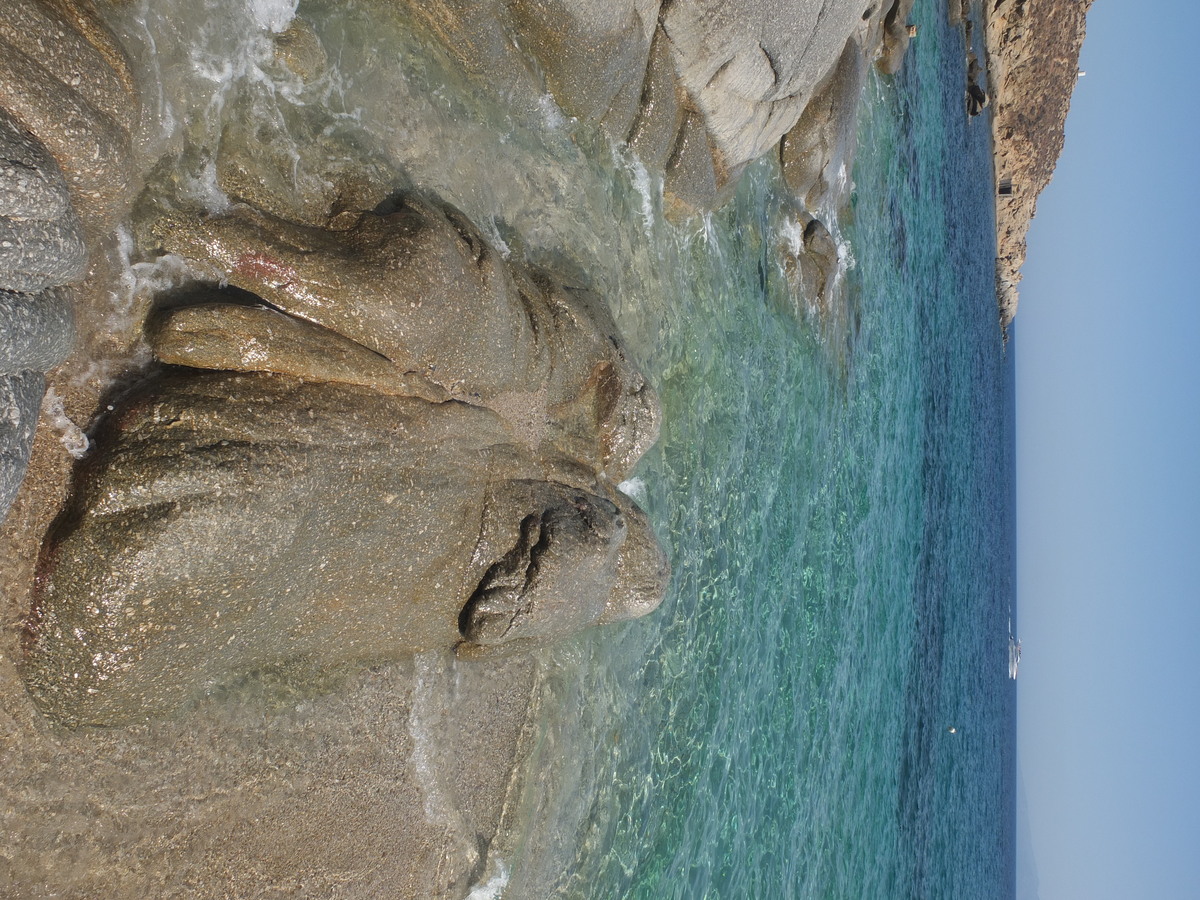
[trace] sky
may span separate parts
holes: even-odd
[[[1200,103],[1196,94],[1194,6],[1181,0],[1096,0],[1090,14],[1063,154],[1032,225],[1012,344],[1017,368],[1018,629],[1024,650],[1018,682],[1018,750],[1037,887],[1023,877],[1017,899],[1200,898],[1200,277]],[[1017,869],[1030,871],[1028,853]]]

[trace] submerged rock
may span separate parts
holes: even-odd
[[[297,666],[325,671],[429,649],[540,640],[652,611],[662,598],[669,569],[643,513],[614,487],[657,436],[659,412],[654,394],[627,358],[598,299],[505,263],[458,212],[410,195],[338,232],[300,226],[245,208],[217,218],[172,217],[159,230],[165,246],[255,297],[238,299],[212,290],[201,303],[165,310],[149,332],[158,359],[175,365],[123,400],[97,436],[97,452],[81,471],[72,501],[44,547],[25,647],[24,677],[43,711],[63,722],[114,725],[169,712],[202,693],[263,668]]]

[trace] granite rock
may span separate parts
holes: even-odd
[[[363,387],[305,382],[281,375],[180,372],[158,378],[129,401],[100,433],[97,454],[81,474],[74,504],[44,550],[22,673],[42,710],[62,722],[117,725],[157,716],[248,673],[275,666],[321,671],[394,659],[419,650],[546,636],[646,611],[658,603],[667,569],[644,516],[609,484],[594,481],[583,488],[545,479],[546,466],[517,442],[496,413],[465,404],[380,395]],[[528,522],[542,523],[531,545]],[[512,588],[509,596],[495,596],[500,582]],[[477,599],[459,631],[465,605]]]
[[[45,389],[45,377],[40,371],[27,371],[14,374],[0,374],[0,513],[6,513],[20,486],[28,463],[43,393]]]
[[[137,108],[127,61],[87,0],[59,3],[24,0],[0,0],[0,107],[45,146],[63,171],[81,215],[106,219],[117,213],[126,201],[131,179],[131,131],[136,122]]]
[[[47,371],[60,363],[70,352],[74,338],[74,322],[70,292],[65,288],[50,288],[38,294],[24,294],[0,290],[0,374],[16,374],[26,370]]]
[[[670,569],[643,513],[615,487],[658,435],[658,400],[626,355],[600,298],[502,259],[455,209],[409,194],[337,231],[298,225],[243,206],[219,217],[171,216],[157,229],[165,248],[191,257],[198,271],[245,293],[208,288],[157,315],[148,334],[158,360],[173,366],[121,400],[97,434],[95,454],[82,466],[71,503],[44,545],[26,642],[24,676],[41,709],[61,722],[118,725],[160,715],[257,670],[283,666],[327,671],[439,648],[524,644],[652,611],[661,599]]]
[[[132,79],[126,59],[89,0],[0,0],[0,371],[11,374],[31,370],[19,393],[28,407],[28,385],[45,383],[40,373],[60,363],[70,351],[74,333],[69,294],[60,287],[79,280],[88,272],[87,225],[94,237],[104,233],[124,211],[131,178],[130,134],[138,117]],[[5,458],[5,488],[0,493],[0,518],[6,515],[30,452],[24,429],[36,419],[36,401],[32,418],[24,417],[19,427],[0,434],[0,452]]]
[[[833,70],[818,86],[795,125],[780,142],[780,157],[784,179],[794,196],[803,202],[807,208],[814,208],[836,182],[838,173],[830,170],[834,159],[841,159],[848,167],[852,157],[856,118],[846,111],[856,109],[865,79],[867,67],[863,50],[856,39],[850,39]]]

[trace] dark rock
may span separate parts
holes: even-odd
[[[988,94],[978,85],[973,83],[969,85],[967,92],[967,110],[969,115],[973,117],[979,115],[988,105],[989,101]]]
[[[45,388],[45,378],[41,372],[28,371],[16,374],[0,374],[0,521],[4,518],[21,484],[28,463],[42,398]]]
[[[69,289],[56,287],[37,294],[28,294],[0,291],[0,374],[14,374],[27,370],[47,371],[60,363],[71,352],[74,336],[74,320]]]

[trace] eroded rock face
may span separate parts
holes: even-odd
[[[172,218],[159,229],[164,245],[254,297],[233,297],[215,290],[196,303],[163,312],[149,331],[156,356],[174,366],[128,396],[97,436],[99,449],[80,474],[73,502],[45,544],[26,642],[24,675],[42,710],[67,723],[123,724],[175,709],[199,694],[266,667],[295,666],[327,670],[433,648],[547,639],[651,611],[662,598],[669,569],[643,513],[615,487],[658,434],[655,395],[621,350],[615,330],[596,299],[505,263],[458,212],[409,196],[336,232],[300,226],[245,208],[219,218]]]

